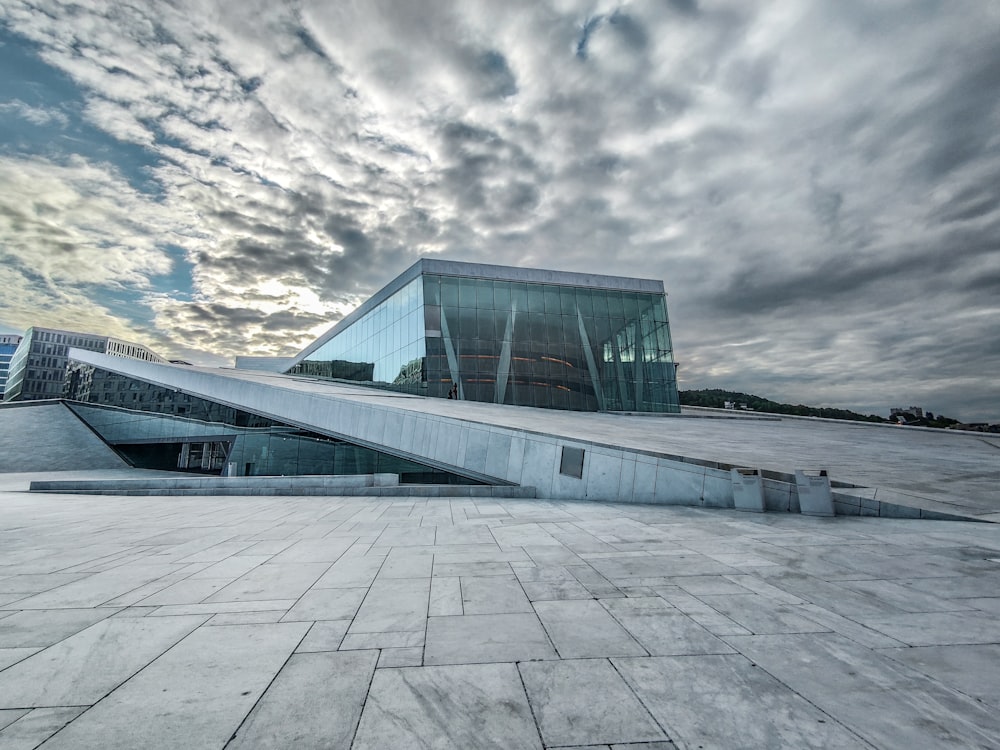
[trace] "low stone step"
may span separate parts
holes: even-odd
[[[322,483],[317,481],[303,482],[289,482],[237,481],[249,479],[304,479],[287,477],[281,478],[256,477],[252,478],[206,478],[215,481],[191,480],[88,480],[36,481],[31,483],[29,488],[31,492],[83,495],[148,496],[258,496],[433,497],[467,497],[521,499],[533,499],[537,496],[535,487],[474,485],[385,485],[365,484],[359,481]]]

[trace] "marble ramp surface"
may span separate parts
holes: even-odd
[[[767,747],[834,748],[999,747],[1000,669],[1000,526],[921,520],[834,518],[588,502],[454,498],[238,497],[77,497],[6,490],[0,480],[0,748],[354,748],[531,748],[648,750]]]

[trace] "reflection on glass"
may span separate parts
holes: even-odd
[[[476,483],[471,480],[414,462],[282,423],[265,417],[79,363],[72,363],[74,373],[68,406],[87,424],[131,464],[140,468],[231,476],[331,475],[387,473],[398,474],[402,483]],[[408,376],[421,365],[413,363],[401,371],[401,376]]]
[[[290,373],[352,382],[444,398],[455,384],[462,399],[566,409],[679,412],[675,373],[663,294],[424,274],[379,304],[304,359]]]

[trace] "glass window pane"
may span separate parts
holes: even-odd
[[[493,282],[489,280],[481,280],[476,280],[476,306],[482,309],[491,309],[494,307],[493,294]]]
[[[484,341],[491,341],[495,339],[494,312],[492,309],[479,309],[477,312],[477,338]]]
[[[527,311],[528,307],[527,298],[528,300],[527,285],[522,283],[513,283],[509,285],[511,300],[511,308],[521,312]]]
[[[596,290],[591,294],[594,312],[594,317],[599,318],[607,318],[608,316],[607,293],[602,290]]]
[[[577,309],[574,289],[568,287],[564,287],[559,290],[560,298],[561,313],[564,315],[574,315]]]
[[[544,286],[544,298],[545,312],[559,314],[561,309],[560,305],[559,288],[552,286]]]
[[[459,306],[466,308],[474,308],[476,305],[476,280],[463,278],[459,280]]]
[[[450,278],[441,278],[440,290],[442,305],[455,308],[459,306],[459,292],[458,279]]]
[[[477,325],[476,310],[473,308],[460,308],[458,312],[458,329],[457,334],[458,338],[471,340],[475,338],[477,334]],[[454,330],[451,335],[455,336]],[[452,322],[450,318],[448,322]]]
[[[625,316],[627,320],[633,321],[638,319],[640,306],[638,296],[634,294],[626,294],[628,293],[622,295],[623,304]]]
[[[542,285],[530,284],[527,287],[527,310],[531,313],[543,313],[545,309],[543,289]]]
[[[509,284],[502,282],[495,282],[494,287],[494,305],[497,310],[510,310],[511,302],[511,292]]]
[[[494,319],[494,333],[496,341],[503,341],[505,336],[507,333],[507,327],[512,313],[509,310],[499,309],[495,311],[493,321]]]
[[[425,313],[425,326],[427,331],[441,331],[440,315],[441,309],[438,305],[432,305],[428,304],[424,309]]]
[[[530,340],[533,342],[546,343],[548,338],[546,333],[545,318],[543,314],[539,313],[530,313],[526,316],[528,320],[530,335]]]
[[[624,312],[621,295],[621,293],[609,291],[606,295],[608,306],[608,317],[620,319],[624,317]]]
[[[653,312],[654,318],[657,322],[666,323],[667,321],[667,315],[665,306],[662,298],[657,298],[653,304]]]

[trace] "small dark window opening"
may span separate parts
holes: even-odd
[[[565,446],[562,449],[560,468],[560,474],[577,478],[582,478],[584,457],[585,452],[584,449]]]

